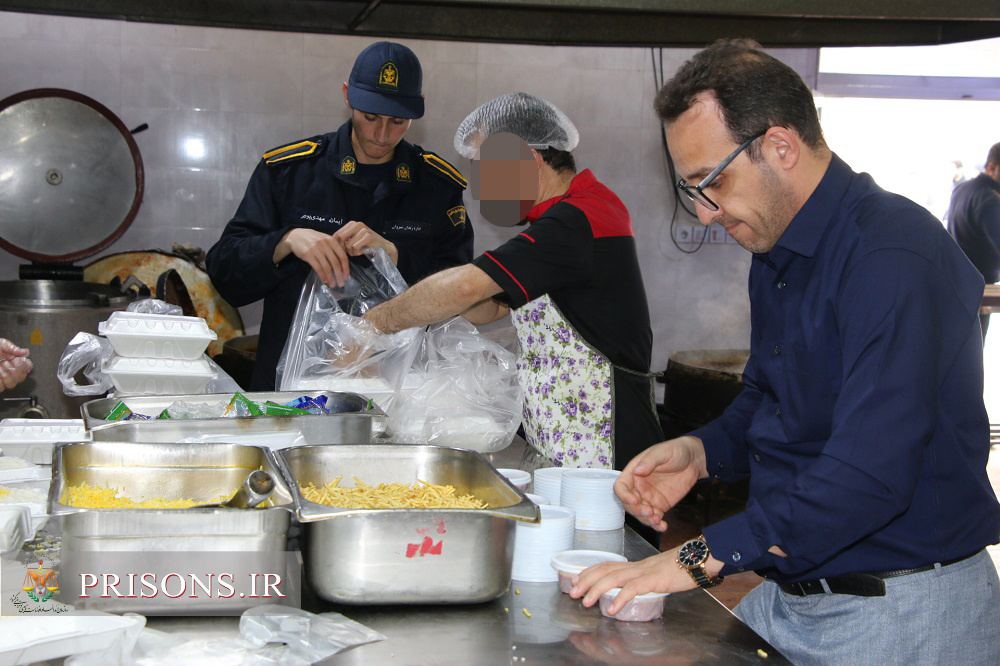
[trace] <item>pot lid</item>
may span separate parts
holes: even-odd
[[[131,134],[118,117],[97,101],[73,91],[57,89],[37,89],[19,93],[0,101],[0,248],[26,259],[41,262],[66,262],[93,255],[116,241],[132,222],[140,206],[144,185],[143,167],[138,148]]]

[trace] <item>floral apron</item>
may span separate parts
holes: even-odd
[[[612,468],[614,464],[615,434],[614,365],[583,338],[564,317],[547,294],[513,311],[511,315],[522,349],[516,364],[519,382],[524,390],[523,422],[527,441],[558,466]],[[652,375],[619,368],[623,372],[647,378],[652,391]]]

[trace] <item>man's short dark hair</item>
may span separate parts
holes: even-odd
[[[988,154],[986,165],[994,164],[1000,167],[1000,141],[991,147]]]
[[[575,159],[570,152],[558,150],[553,148],[548,148],[537,151],[547,165],[554,170],[558,172],[571,171],[569,172],[576,173]]]
[[[806,145],[815,150],[825,146],[818,115],[811,91],[799,75],[794,70],[761,50],[760,44],[748,39],[718,40],[688,60],[657,94],[653,105],[661,121],[672,122],[691,107],[696,96],[702,93],[711,93],[719,104],[733,142],[739,144],[774,125],[794,129]],[[761,158],[759,147],[755,142],[747,150],[748,156],[755,161]]]

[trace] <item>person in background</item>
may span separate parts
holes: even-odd
[[[952,194],[947,219],[948,230],[987,283],[994,283],[1000,280],[1000,143],[996,143],[989,150],[984,171],[973,179],[962,182],[955,187]],[[980,320],[984,345],[990,318],[990,314],[980,314]]]
[[[746,40],[722,40],[693,56],[661,90],[655,100],[681,180],[677,186],[693,199],[702,224],[718,223],[750,253],[751,355],[744,373],[744,390],[721,417],[689,435],[657,444],[628,463],[615,488],[626,508],[649,525],[666,530],[662,516],[701,479],[751,479],[746,510],[705,528],[702,536],[640,562],[603,564],[580,573],[570,594],[590,607],[610,588],[622,588],[609,610],[616,613],[637,594],[711,587],[731,572],[754,571],[766,578],[735,608],[736,615],[795,664],[1000,664],[1000,579],[985,546],[1000,540],[1000,509],[986,473],[989,427],[983,400],[983,360],[977,314],[983,281],[936,219],[920,205],[880,189],[868,175],[855,173],[825,143],[811,92],[796,72]]]
[[[619,198],[588,170],[578,172],[571,152],[580,136],[566,115],[546,100],[524,93],[510,93],[483,104],[465,119],[455,135],[455,150],[473,160],[473,196],[482,200],[481,215],[494,224],[510,227],[525,219],[528,224],[521,233],[466,265],[437,273],[363,315],[380,331],[389,333],[462,314],[476,325],[511,317],[522,348],[516,371],[525,396],[523,415],[526,440],[558,466],[612,468],[663,437],[656,414],[650,365],[652,340],[648,309],[629,212]]]
[[[12,389],[25,380],[33,367],[32,361],[28,358],[29,350],[18,346],[9,340],[0,337],[0,392]]]
[[[466,263],[472,258],[473,234],[462,198],[467,182],[458,170],[435,154],[403,140],[412,120],[423,117],[422,70],[416,55],[404,45],[379,41],[361,51],[342,90],[351,117],[335,132],[302,140],[265,152],[252,176],[243,200],[217,243],[207,252],[206,267],[214,286],[230,304],[239,307],[264,299],[264,308],[251,390],[274,390],[276,369],[304,283],[313,270],[325,284],[342,286],[349,275],[349,260],[365,262],[362,252],[367,247],[384,249],[409,284],[444,268]]]

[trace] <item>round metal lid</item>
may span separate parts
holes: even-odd
[[[37,89],[19,93],[0,101],[0,248],[18,256],[38,262],[66,262],[90,256],[109,246],[122,235],[137,214],[142,198],[144,181],[143,166],[138,148],[131,134],[118,117],[98,102],[82,94],[63,89]]]

